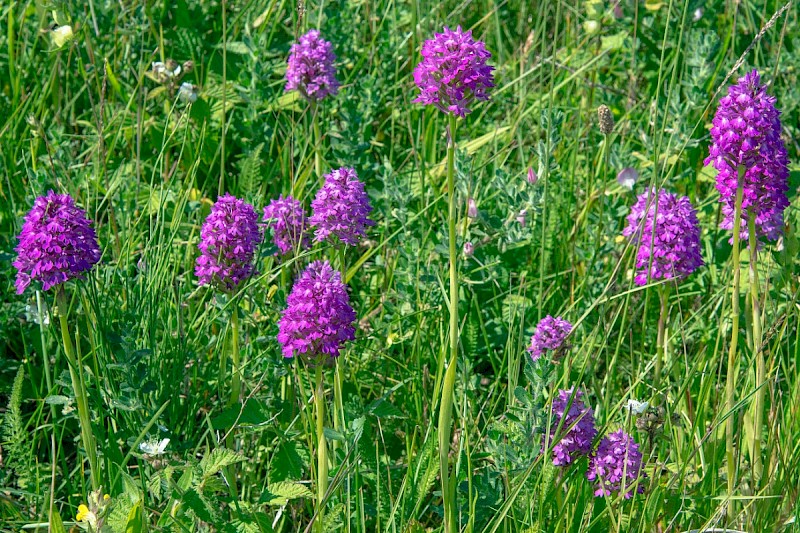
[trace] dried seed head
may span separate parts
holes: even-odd
[[[613,115],[611,111],[608,106],[604,105],[600,105],[597,110],[599,123],[599,128],[602,134],[607,136],[613,131],[614,125],[614,120]]]

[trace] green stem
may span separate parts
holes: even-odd
[[[733,497],[736,484],[736,464],[734,450],[734,396],[736,376],[735,370],[739,330],[740,252],[740,237],[743,188],[743,180],[746,169],[741,165],[738,169],[738,177],[734,217],[732,258],[733,264],[732,313],[732,320],[731,339],[728,356],[726,390],[726,409],[728,416],[726,423],[726,446],[728,483],[729,511],[728,517],[732,518],[734,514],[734,502]]]
[[[232,306],[231,323],[231,340],[230,344],[231,348],[232,371],[231,382],[231,393],[228,404],[228,407],[234,406],[239,402],[241,389],[240,362],[239,333],[238,301],[235,296]]]
[[[668,319],[668,310],[669,286],[665,284],[659,287],[660,305],[660,313],[658,323],[657,352],[654,375],[654,386],[658,393],[661,389],[661,381],[663,364],[667,351],[666,326]],[[655,401],[658,402],[658,394]]]
[[[757,262],[757,238],[755,222],[755,216],[751,213],[748,217],[749,241],[749,281],[751,298],[752,314],[753,345],[756,362],[756,376],[754,406],[753,453],[753,469],[754,481],[757,487],[762,478],[763,466],[761,455],[761,433],[763,422],[764,401],[765,363],[762,347],[762,328],[760,308],[760,295]]]
[[[334,429],[338,432],[342,433],[345,426],[343,406],[343,380],[340,361],[340,357],[335,358],[334,383]],[[339,263],[342,282],[346,284],[346,245],[339,247]],[[338,444],[335,440],[332,444],[334,451],[338,448]]]
[[[318,362],[315,370],[316,374],[316,386],[314,396],[316,412],[316,426],[318,442],[317,447],[317,515],[315,521],[315,531],[322,533],[324,529],[323,525],[324,521],[324,500],[328,485],[328,469],[327,448],[326,439],[324,433],[324,422],[325,412],[323,378],[323,362]]]
[[[455,183],[456,117],[450,114],[449,121],[447,155],[447,181],[449,204],[448,218],[449,240],[449,266],[450,282],[449,305],[450,309],[449,340],[450,356],[443,384],[439,415],[438,438],[440,457],[440,472],[442,487],[445,529],[445,533],[456,533],[455,492],[450,480],[449,463],[449,454],[452,424],[452,414],[454,387],[456,375],[458,348],[458,285],[456,231],[456,196]]]
[[[53,390],[52,381],[52,374],[51,372],[49,356],[47,352],[47,342],[45,330],[45,323],[43,303],[41,292],[37,290],[36,294],[37,312],[39,320],[40,338],[45,377],[48,391],[47,395],[51,395]],[[51,422],[55,427],[56,419],[56,414],[55,405],[50,404]]]
[[[241,388],[240,363],[238,301],[234,295],[234,300],[232,303],[230,353],[232,362],[231,383],[231,394],[228,403],[229,409],[239,404]],[[237,470],[235,465],[230,465],[227,469],[227,475],[231,492],[234,496],[238,497],[238,490],[236,478],[237,474]],[[225,445],[229,449],[234,450],[236,446],[233,426],[228,432]]]
[[[97,465],[96,449],[91,427],[91,422],[84,383],[79,372],[80,361],[76,357],[69,330],[67,318],[68,307],[63,286],[58,288],[57,296],[59,317],[64,351],[68,361],[69,370],[75,396],[79,419],[82,442],[89,461],[92,487],[95,491],[100,487],[99,472]]]
[[[321,152],[321,135],[318,120],[318,108],[315,102],[312,102],[311,106],[312,114],[312,124],[314,148],[314,157],[316,178],[323,176],[323,168]]]

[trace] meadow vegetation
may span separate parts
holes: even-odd
[[[221,0],[184,1],[31,0],[0,4],[0,311],[0,531],[445,532],[577,532],[800,531],[800,264],[797,232],[800,178],[800,21],[794,0],[585,0],[581,1],[467,0],[460,2]]]

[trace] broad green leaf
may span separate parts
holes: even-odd
[[[244,457],[236,452],[225,448],[217,448],[213,450],[202,459],[200,465],[203,477],[208,477],[216,474],[224,468],[228,466],[244,460]]]

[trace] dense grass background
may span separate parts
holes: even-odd
[[[768,23],[785,2],[647,0],[615,3],[499,0],[452,2],[341,1],[299,5],[281,0],[171,2],[90,0],[61,2],[5,2],[0,10],[6,31],[0,36],[0,383],[0,530],[45,528],[60,515],[68,528],[91,489],[65,359],[54,322],[52,294],[14,294],[13,252],[24,212],[49,188],[71,193],[94,221],[105,255],[86,281],[69,284],[71,326],[79,341],[102,468],[102,490],[112,498],[107,524],[117,531],[166,530],[304,531],[313,516],[313,500],[293,480],[310,489],[314,441],[309,370],[299,361],[284,360],[274,336],[294,272],[333,251],[319,245],[282,271],[266,249],[242,301],[243,403],[226,410],[227,385],[219,380],[231,310],[228,299],[198,286],[193,271],[200,226],[219,192],[228,191],[261,207],[278,194],[292,192],[308,206],[317,187],[310,111],[303,101],[283,91],[287,49],[299,34],[315,26],[334,44],[342,90],[318,108],[324,168],[353,165],[368,188],[377,223],[364,245],[347,250],[351,298],[359,317],[357,337],[342,359],[346,427],[331,433],[336,455],[326,525],[330,530],[412,532],[442,529],[435,416],[447,343],[447,242],[443,171],[445,116],[412,103],[416,93],[411,75],[423,41],[444,25],[471,27],[493,54],[497,84],[493,97],[458,125],[459,242],[475,242],[475,256],[460,263],[462,326],[452,456],[457,465],[460,525],[465,531],[684,531],[728,524],[749,532],[799,530],[800,412],[797,208],[800,102],[800,35],[795,4]],[[731,247],[720,220],[713,170],[704,167],[710,120],[723,87],[751,68],[758,68],[783,112],[784,137],[793,163],[786,237],[761,254],[768,380],[766,427],[754,429],[750,412],[754,385],[744,274],[736,411],[723,409],[730,316]],[[632,285],[632,254],[620,237],[628,207],[651,183],[688,195],[699,210],[705,266],[671,292],[665,381],[652,383],[659,301],[656,288]],[[647,463],[646,493],[626,500],[595,498],[582,462],[557,470],[537,453],[553,393],[570,386],[584,387],[602,433],[625,426],[641,444]],[[558,365],[530,366],[525,350],[535,323],[546,314],[561,314],[576,325],[568,357]],[[195,64],[182,80],[197,84],[199,99],[190,106],[147,75],[153,60]],[[735,416],[738,478],[734,516],[728,516],[724,422]],[[236,497],[218,472],[230,457],[219,451],[229,430],[244,461],[236,463]],[[762,433],[766,480],[752,483],[749,442],[755,430]],[[645,420],[633,420],[622,407],[631,398],[660,404]],[[609,105],[617,124],[606,140],[597,129],[596,107]],[[636,168],[641,178],[631,193],[614,179],[624,166]],[[142,455],[139,442],[170,437],[165,455]],[[75,38],[57,47],[55,25],[71,24]],[[466,198],[475,198],[481,216],[466,220]],[[540,176],[533,187],[524,180],[529,166]],[[47,359],[54,379],[48,388],[43,361]],[[515,220],[520,209],[528,209],[525,226]]]

